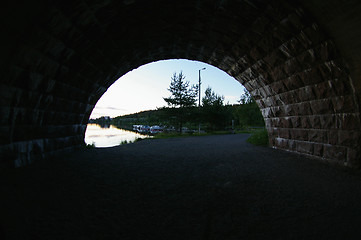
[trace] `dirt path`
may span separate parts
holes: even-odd
[[[361,176],[296,155],[267,148],[253,146],[245,142],[247,135],[224,135],[203,137],[148,140],[117,147],[102,149],[89,149],[66,155],[22,169],[15,169],[1,176],[1,188],[0,239],[150,239],[201,239],[361,239]]]

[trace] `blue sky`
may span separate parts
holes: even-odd
[[[225,97],[225,103],[236,104],[240,97],[243,93],[244,89],[240,83],[223,71],[213,66],[202,62],[186,60],[166,60],[149,63],[127,73],[117,80],[103,95],[96,105],[92,113],[91,118],[97,118],[103,116],[107,116],[114,117],[146,110],[156,109],[158,107],[167,106],[162,97],[169,97],[171,93],[167,90],[174,72],[179,73],[181,70],[186,77],[185,80],[190,82],[191,85],[198,84],[198,69],[207,68],[201,71],[201,78],[202,82],[201,87],[202,96],[203,98],[205,89],[210,86],[214,92]]]

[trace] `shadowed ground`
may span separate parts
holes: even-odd
[[[64,155],[50,161],[37,163],[22,169],[14,169],[1,175],[1,239],[204,239],[361,239],[361,178],[359,173],[354,173],[313,161],[302,156],[267,148],[253,146],[245,142],[248,135],[229,135],[150,140],[104,149],[86,149],[72,154]]]

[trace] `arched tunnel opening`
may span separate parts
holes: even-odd
[[[320,163],[316,159],[354,168],[360,167],[360,161],[361,25],[361,2],[354,0],[309,0],[289,2],[282,0],[213,0],[151,1],[141,0],[105,1],[77,0],[70,3],[40,0],[35,3],[27,1],[7,2],[1,9],[3,35],[1,39],[0,86],[0,150],[1,196],[0,238],[19,239],[86,238],[163,239],[252,239],[265,238],[334,239],[359,237],[361,187],[359,172],[345,171]],[[139,66],[158,60],[179,58],[201,61],[221,69],[240,82],[251,93],[261,110],[273,149],[250,146],[244,150],[244,140],[230,134],[224,141],[209,137],[208,151],[198,151],[201,144],[196,138],[171,140],[165,148],[169,158],[154,152],[154,143],[145,141],[116,153],[111,149],[92,149],[88,151],[74,151],[84,146],[84,136],[89,117],[97,101],[115,80]],[[140,145],[146,150],[138,151]]]
[[[182,58],[202,61],[218,67],[235,78],[249,90],[261,108],[273,147],[308,155],[347,166],[359,166],[360,141],[359,94],[360,89],[359,70],[358,24],[360,20],[354,12],[361,6],[353,1],[346,3],[335,1],[331,4],[321,1],[304,1],[295,5],[284,1],[200,1],[164,2],[133,1],[103,2],[76,1],[71,4],[52,2],[9,4],[3,10],[5,35],[2,46],[1,117],[2,122],[0,151],[2,162],[9,165],[22,166],[39,158],[44,158],[62,151],[70,151],[83,145],[85,127],[95,103],[113,82],[127,72],[148,62],[164,59]]]
[[[132,142],[147,138],[160,138],[180,136],[196,136],[208,134],[215,134],[256,130],[261,130],[264,126],[263,118],[257,105],[245,90],[243,85],[223,71],[211,65],[201,62],[182,59],[169,59],[146,64],[124,75],[113,83],[97,102],[90,116],[85,135],[85,142],[88,147],[110,147]],[[170,86],[175,73],[177,77],[181,73],[183,77],[182,81],[194,95],[186,98],[192,101],[183,109],[179,109],[179,105],[175,106],[168,105],[164,98],[175,97],[170,90]],[[182,134],[179,134],[179,125],[181,121],[183,127]],[[187,94],[183,88],[182,95]],[[241,102],[246,105],[241,108]],[[207,107],[203,107],[205,100]]]

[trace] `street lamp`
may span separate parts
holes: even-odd
[[[198,88],[199,92],[199,106],[200,108],[201,94],[201,75],[200,74],[201,70],[205,70],[207,68],[203,68],[199,70],[199,90]]]
[[[200,110],[201,103],[200,105],[201,99],[201,73],[200,75],[201,70],[205,70],[207,68],[203,68],[199,70],[199,90],[198,88],[199,92],[199,103],[198,108],[199,106],[199,112]],[[199,134],[200,132],[200,122],[199,124]]]

